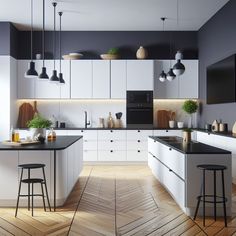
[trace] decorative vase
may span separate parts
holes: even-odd
[[[191,132],[185,131],[183,131],[183,142],[186,143],[190,143],[191,141]]]
[[[192,128],[192,114],[190,114],[189,117],[188,124],[188,128]]]
[[[138,59],[146,59],[148,57],[148,53],[146,49],[144,47],[140,46],[136,53],[137,60]]]
[[[30,133],[33,140],[40,135],[42,137],[46,137],[46,128],[30,128]]]

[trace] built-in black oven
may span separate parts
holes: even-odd
[[[127,127],[138,127],[136,128],[143,127],[152,127],[153,125],[153,91],[127,91],[127,106],[126,113]]]

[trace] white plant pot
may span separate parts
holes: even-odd
[[[40,134],[40,136],[45,137],[46,137],[46,128],[30,128],[30,130],[31,138],[34,139]]]
[[[174,120],[170,120],[169,123],[169,127],[171,128],[175,128],[175,121]]]

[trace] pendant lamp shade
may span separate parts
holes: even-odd
[[[54,8],[54,25],[53,40],[53,46],[54,62],[54,68],[52,74],[52,76],[50,78],[50,82],[55,83],[59,83],[59,79],[57,75],[57,70],[55,68],[55,61],[56,45],[56,8],[57,4],[58,3],[54,2],[52,4]]]
[[[177,76],[173,73],[173,69],[171,67],[169,71],[170,72],[168,72],[166,77],[168,81],[173,81],[176,77]]]
[[[167,76],[165,72],[164,71],[163,69],[159,77],[159,79],[161,82],[165,82],[166,80],[166,76]]]
[[[25,78],[37,78],[38,76],[38,74],[36,70],[35,69],[35,64],[32,60],[29,64],[29,68],[26,72],[25,74]]]
[[[176,64],[173,66],[173,70],[174,74],[178,76],[182,75],[185,71],[185,66],[182,64],[180,59],[178,59]]]
[[[48,77],[45,65],[45,0],[43,0],[43,24],[42,39],[42,49],[43,61],[43,65],[41,74],[39,75],[39,79],[42,81],[47,81],[49,79],[49,75]]]
[[[38,74],[36,70],[35,69],[35,63],[33,61],[33,0],[31,0],[31,60],[29,64],[29,68],[26,72],[25,74],[25,78],[37,78],[38,76]]]
[[[60,85],[61,84],[65,84],[65,80],[63,79],[63,75],[60,71],[59,76]]]

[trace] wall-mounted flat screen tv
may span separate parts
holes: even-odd
[[[207,104],[211,104],[228,103],[236,102],[236,90],[235,69],[235,55],[233,55],[212,65],[210,65],[207,69]]]

